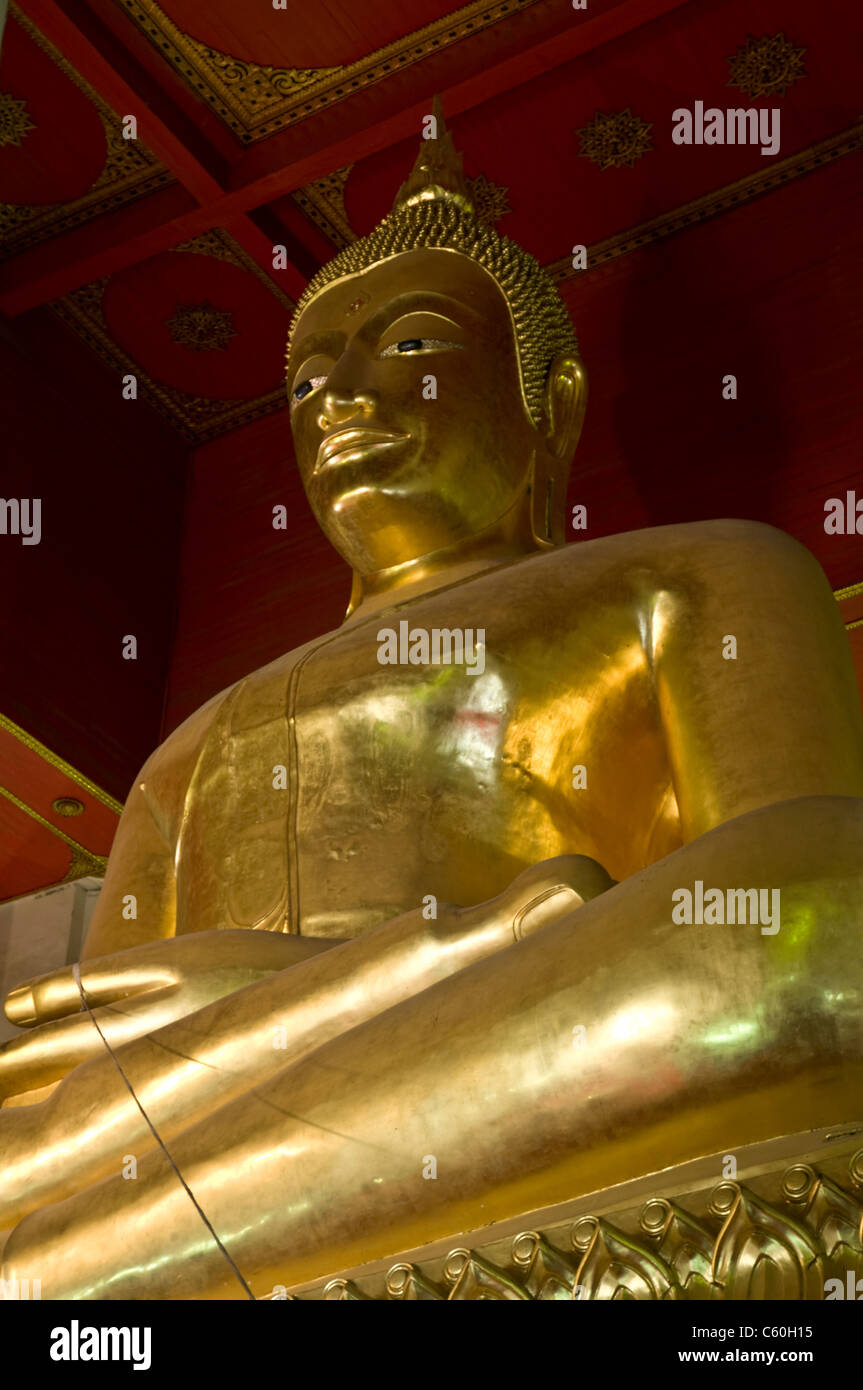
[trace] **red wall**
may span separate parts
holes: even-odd
[[[340,624],[350,596],[350,571],[325,540],[310,511],[295,465],[287,409],[198,448],[192,456],[187,516],[182,558],[178,623],[170,675],[163,733],[167,733],[213,694],[282,653]],[[273,529],[273,507],[280,503],[288,508],[288,531]]]
[[[119,378],[46,308],[1,324],[0,336],[0,496],[42,498],[42,543],[25,547],[17,536],[0,535],[0,710],[119,799],[124,797],[140,765],[158,741],[173,626],[186,466],[186,447],[143,401],[123,401]],[[138,637],[138,660],[122,659],[122,638],[129,633]]]

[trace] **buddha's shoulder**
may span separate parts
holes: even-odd
[[[314,649],[318,642],[312,642],[303,647],[284,653],[268,664],[253,671],[214,695],[176,727],[151,755],[142,769],[137,780],[148,799],[163,805],[174,802],[185,793],[201,754],[210,737],[223,732],[227,734],[241,721],[244,726],[255,725],[283,715],[285,688],[292,672],[309,649]]]
[[[621,593],[658,591],[670,588],[680,594],[709,592],[719,598],[753,594],[772,577],[824,588],[827,584],[819,563],[805,547],[787,533],[764,523],[735,519],[720,519],[648,528],[570,544],[537,559],[558,581],[578,591],[589,585],[617,586]]]

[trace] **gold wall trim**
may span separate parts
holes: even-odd
[[[575,270],[569,255],[547,265],[545,269],[559,283],[580,277],[610,261],[745,204],[794,180],[863,148],[863,119],[843,131],[759,172],[705,195],[670,212],[588,247],[586,270]]]
[[[38,740],[0,712],[0,727],[11,735],[24,746],[36,753],[58,771],[84,789],[118,815],[122,814],[123,804],[108,794],[84,774],[80,772],[58,755],[54,753]],[[69,839],[70,844],[76,843]]]
[[[538,0],[474,0],[462,8],[347,66],[315,69],[279,69],[238,60],[217,51],[183,33],[154,0],[118,0],[121,6],[167,62],[179,73],[196,97],[204,100],[245,145],[271,135],[446,48],[536,4]]]
[[[88,84],[62,54],[13,3],[9,14],[87,98],[98,112],[105,131],[106,155],[102,170],[90,188],[78,198],[68,202],[34,205],[0,202],[0,245],[4,258],[28,249],[46,239],[59,234],[174,182],[174,177],[139,140],[123,140],[119,117],[92,86]],[[26,150],[26,138],[21,147]]]
[[[50,306],[62,321],[67,324],[119,375],[131,374],[136,377],[139,395],[150,402],[159,413],[166,417],[188,443],[197,445],[279,410],[288,404],[284,383],[264,395],[243,400],[193,395],[156,380],[142,369],[135,359],[118,345],[109,332],[102,307],[109,276],[75,289],[61,299],[53,301]],[[214,229],[192,240],[173,247],[172,251],[192,251],[224,259],[256,275],[274,294],[289,312],[294,304],[265,274],[253,259],[222,229]]]
[[[834,591],[834,598],[839,602],[855,597],[863,595],[863,581]]]
[[[834,596],[839,604],[850,599],[863,596],[863,581],[859,582],[834,591]],[[863,627],[863,617],[845,623],[846,631],[851,631]]]

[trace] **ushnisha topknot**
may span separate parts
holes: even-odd
[[[473,259],[492,275],[506,298],[513,321],[523,395],[530,418],[538,426],[542,412],[543,389],[550,364],[557,354],[578,355],[578,344],[570,319],[553,281],[529,253],[479,220],[463,174],[461,160],[444,125],[439,99],[435,98],[436,138],[423,140],[413,171],[399,191],[392,210],[370,234],[348,245],[314,275],[299,299],[289,332],[287,352],[289,358],[298,318],[315,297],[338,280],[367,269],[398,254],[419,249],[449,249]]]

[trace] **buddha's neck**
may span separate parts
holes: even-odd
[[[488,570],[549,548],[534,537],[526,511],[521,505],[485,531],[465,538],[449,546],[368,575],[361,575],[354,571],[351,606],[346,622],[362,619],[381,609],[462,581]]]

